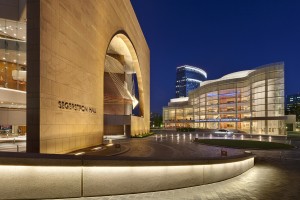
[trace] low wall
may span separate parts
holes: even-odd
[[[146,123],[144,117],[132,116],[131,114],[131,132],[130,130],[131,136],[147,133],[150,131],[150,130],[146,128],[144,124]]]
[[[241,174],[248,170],[254,166],[254,156],[249,154],[234,158],[215,160],[183,161],[164,161],[142,160],[101,160],[95,157],[82,157],[49,155],[15,154],[0,154],[0,178],[1,192],[0,199],[29,199],[60,198],[90,196],[112,195],[155,191],[173,189],[193,186],[211,183],[228,179]]]

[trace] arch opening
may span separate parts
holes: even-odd
[[[131,128],[131,117],[133,116],[143,117],[143,112],[144,100],[143,95],[142,82],[140,68],[137,54],[133,45],[130,40],[125,34],[119,33],[114,36],[110,42],[105,56],[104,77],[104,137],[112,136],[116,137],[121,136],[130,136]]]

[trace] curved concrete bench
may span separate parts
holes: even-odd
[[[49,155],[6,153],[0,153],[0,178],[1,192],[0,199],[27,199],[60,198],[90,196],[97,196],[147,192],[180,188],[201,185],[220,181],[234,177],[243,173],[254,166],[254,156],[249,154],[242,155],[238,157],[222,159],[186,160],[171,161],[126,158],[126,160],[118,160],[105,158],[105,160],[90,156],[78,157],[62,155]]]

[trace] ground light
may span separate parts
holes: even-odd
[[[104,147],[96,147],[91,150],[96,151],[102,149]]]
[[[84,155],[86,153],[84,152],[77,152],[79,153],[75,153],[74,155],[79,156],[80,155]]]
[[[109,139],[109,143],[105,146],[113,146],[113,144],[112,139]]]

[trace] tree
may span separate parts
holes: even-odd
[[[162,115],[161,115],[157,113],[151,113],[150,120],[151,121],[150,126],[153,127],[161,127],[163,120]]]
[[[163,121],[162,116],[163,115],[159,115],[155,117],[154,120],[154,126],[157,127],[161,127]]]

